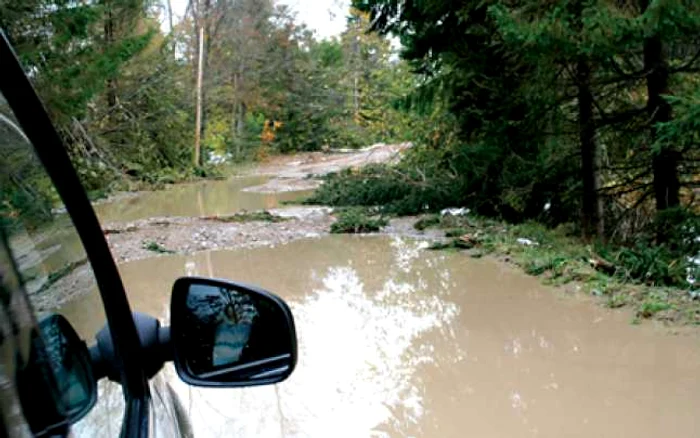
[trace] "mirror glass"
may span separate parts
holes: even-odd
[[[294,365],[296,350],[296,344],[291,313],[281,300],[267,293],[224,282],[201,281],[191,280],[186,286],[182,299],[173,310],[173,328],[177,351],[176,360],[187,376],[199,381],[189,383],[214,383],[248,385],[271,383],[282,380],[290,374]]]
[[[25,366],[18,370],[17,383],[24,415],[34,435],[58,433],[70,424],[78,421],[94,407],[97,397],[96,386],[86,345],[81,340],[68,321],[60,315],[52,314],[39,321],[38,329],[32,332],[29,359]]]
[[[88,352],[85,344],[79,337],[70,324],[64,317],[55,314],[42,319],[39,324],[45,347],[48,362],[56,378],[57,387],[67,415],[71,422],[77,421],[91,409],[96,400],[96,388]]]

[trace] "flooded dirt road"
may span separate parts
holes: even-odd
[[[326,235],[334,219],[329,208],[319,207],[285,206],[287,201],[299,201],[310,194],[321,182],[313,177],[344,168],[394,160],[411,144],[379,144],[362,149],[333,153],[304,153],[291,156],[274,157],[267,162],[245,171],[246,176],[176,185],[163,190],[119,194],[95,205],[113,256],[118,263],[148,258],[170,253],[189,254],[208,250],[249,248],[282,244],[295,240]],[[26,268],[31,298],[38,311],[47,311],[83,296],[92,286],[93,278],[80,241],[67,216],[59,214],[53,224],[26,236],[19,236],[14,243]],[[231,215],[268,211],[276,220],[256,219],[253,213],[251,219],[231,220]],[[41,293],[47,286],[51,286],[51,293]]]
[[[691,437],[700,435],[700,342],[696,333],[673,335],[654,325],[631,326],[629,314],[598,307],[585,300],[543,287],[537,280],[496,261],[422,250],[423,243],[397,237],[366,237],[334,236],[311,240],[301,240],[276,247],[159,257],[120,265],[133,308],[168,321],[170,288],[175,278],[182,275],[216,276],[258,284],[278,294],[290,303],[296,320],[300,347],[298,368],[288,381],[272,387],[231,390],[189,388],[178,380],[171,366],[162,371],[160,379],[169,382],[189,416],[195,436],[290,437],[637,437]],[[62,309],[84,337],[90,338],[104,321],[98,297],[91,295]],[[107,394],[77,430],[78,435],[92,435],[122,418]]]
[[[411,144],[385,144],[381,143],[366,148],[333,153],[314,152],[274,157],[267,161],[245,171],[243,176],[217,181],[203,181],[172,186],[165,190],[127,194],[95,205],[95,209],[102,223],[126,222],[155,217],[195,217],[233,214],[242,211],[252,211],[276,208],[288,201],[295,201],[311,194],[321,183],[317,177],[347,168],[360,167],[370,164],[395,161]]]
[[[271,178],[264,176],[248,176],[215,181],[206,181],[177,185],[161,191],[143,192],[111,202],[100,203],[94,207],[102,223],[125,222],[154,217],[190,217],[224,215],[245,211],[251,211],[276,208],[286,201],[292,201],[310,194],[310,190],[297,190],[272,194],[253,191],[244,191],[244,189],[260,185],[267,182]]]

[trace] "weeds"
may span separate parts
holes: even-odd
[[[211,216],[203,218],[206,220],[228,223],[260,222],[269,222],[274,223],[283,222],[290,219],[272,214],[264,209],[263,211],[251,212],[244,212],[226,216]]]
[[[143,244],[143,249],[157,253],[162,254],[172,254],[176,252],[174,251],[166,248],[157,242],[153,241],[145,241]]]
[[[656,314],[660,312],[668,310],[672,308],[671,304],[663,301],[650,301],[646,301],[642,303],[636,315],[641,318],[651,318]]]
[[[308,199],[303,202],[307,204],[317,204],[335,206],[371,206],[380,207],[383,213],[402,215],[417,214],[429,211],[435,211],[454,204],[459,197],[460,193],[459,187],[452,183],[444,182],[433,184],[425,184],[421,176],[414,172],[405,170],[401,171],[389,165],[370,165],[358,170],[349,169],[325,176],[323,185]]]
[[[387,222],[384,218],[372,215],[368,210],[360,208],[348,208],[337,212],[337,221],[331,225],[331,233],[337,234],[346,233],[367,233],[378,232],[383,227],[387,225]]]
[[[467,230],[464,228],[456,228],[452,229],[449,229],[445,231],[445,236],[449,238],[457,238],[463,236],[467,234]]]
[[[606,306],[613,309],[620,308],[626,306],[628,302],[627,296],[623,294],[613,294],[606,300]]]
[[[414,228],[419,231],[422,231],[428,228],[433,227],[440,225],[441,220],[440,216],[436,215],[428,215],[420,219],[414,224]]]

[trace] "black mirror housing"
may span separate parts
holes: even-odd
[[[274,294],[253,286],[222,280],[194,277],[183,277],[174,283],[171,304],[171,342],[176,370],[182,380],[190,385],[212,387],[241,387],[273,384],[285,380],[294,370],[297,360],[297,342],[293,316],[287,304]]]

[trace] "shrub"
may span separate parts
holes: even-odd
[[[331,225],[331,233],[337,234],[342,233],[367,233],[378,232],[382,227],[387,225],[387,221],[381,217],[370,216],[366,210],[357,208],[350,208],[338,212],[336,222]]]
[[[441,223],[441,218],[437,215],[430,215],[424,217],[420,219],[413,225],[416,230],[422,231],[428,228],[437,226]]]
[[[449,206],[459,205],[458,192],[453,185],[445,184],[436,180],[428,184],[421,182],[417,176],[410,174],[401,174],[392,167],[385,165],[372,165],[359,170],[350,169],[326,176],[324,184],[304,203],[309,204],[319,204],[335,206],[380,206],[383,212],[391,214],[406,215],[422,213],[426,211],[436,211]]]

